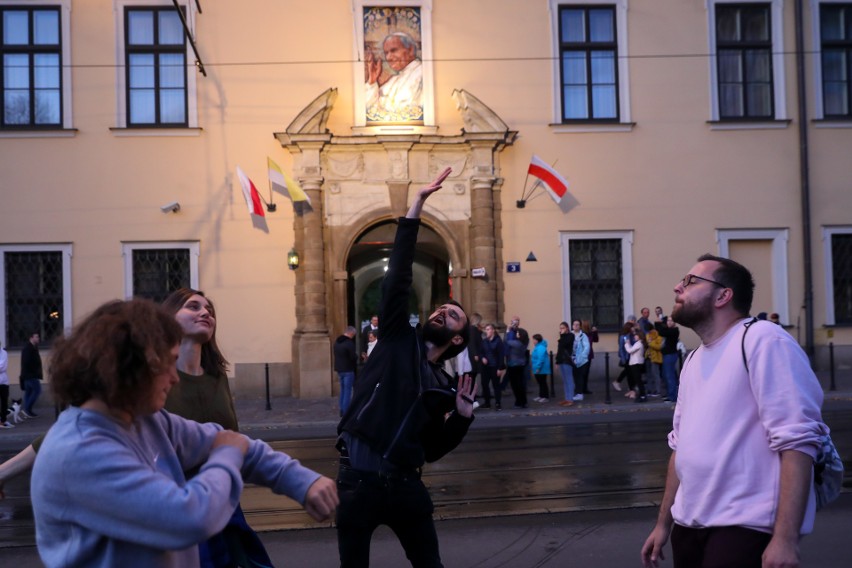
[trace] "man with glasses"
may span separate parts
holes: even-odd
[[[820,413],[823,393],[804,352],[781,327],[749,319],[754,289],[752,274],[743,266],[731,260],[707,254],[700,257],[687,275],[675,285],[675,303],[671,315],[675,322],[695,330],[702,343],[685,362],[668,445],[673,449],[657,523],[641,550],[643,565],[656,567],[664,557],[662,549],[671,535],[674,567],[799,567],[799,536],[812,532],[815,510],[812,474],[820,436],[828,432]]]

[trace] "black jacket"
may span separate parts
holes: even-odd
[[[39,379],[43,378],[42,362],[38,348],[28,341],[22,349],[21,356],[21,363],[20,378],[23,380],[34,378]]]
[[[441,376],[449,380],[445,373],[426,359],[426,347],[420,333],[420,326],[415,329],[410,325],[408,309],[412,280],[412,266],[420,220],[401,218],[382,287],[382,298],[379,313],[379,339],[355,386],[352,403],[338,426],[338,434],[345,432],[366,442],[373,451],[400,468],[419,468],[426,462],[435,461],[455,448],[464,437],[472,421],[453,412],[446,421],[442,413],[429,413],[423,399],[423,391],[437,386]]]
[[[355,372],[358,358],[356,351],[355,340],[345,335],[338,336],[333,346],[334,364],[334,370],[337,372]]]
[[[574,334],[569,331],[568,333],[560,334],[557,345],[556,359],[555,360],[556,364],[571,364],[573,352]]]

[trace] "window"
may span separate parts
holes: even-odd
[[[632,233],[562,233],[566,309],[564,313],[566,321],[579,320],[589,320],[602,331],[618,331],[623,323],[626,313],[632,310],[632,285],[627,277],[633,272],[630,251]]]
[[[3,129],[60,128],[63,123],[63,39],[60,6],[12,6],[0,5],[0,68],[0,90],[2,90],[3,108],[0,124]]]
[[[0,330],[5,338],[4,344],[13,349],[22,347],[34,332],[40,333],[42,341],[49,345],[71,323],[70,302],[70,245],[62,245],[55,247],[44,247],[23,245],[13,246],[0,246],[0,283],[2,287],[2,302],[0,306]]]
[[[183,287],[199,288],[197,273],[198,243],[140,243],[123,245],[123,253],[125,260],[125,297],[143,297],[160,303],[173,291]]]
[[[826,325],[852,325],[852,227],[838,227],[836,228],[823,228],[823,234],[824,252],[826,265]]]
[[[617,43],[614,6],[559,6],[560,71],[562,100],[562,121],[595,120],[619,121]]]
[[[849,103],[852,98],[852,39],[852,3],[824,4],[819,5],[819,30],[821,58],[820,65],[822,80],[822,95],[823,119],[852,119],[852,108]]]
[[[771,14],[769,4],[717,4],[716,9],[716,52],[718,87],[719,119],[772,119],[774,115],[773,109],[772,52]]]
[[[143,8],[127,8],[125,12],[125,36],[127,119],[127,126],[187,126],[186,38],[180,16],[173,7],[147,7]]]

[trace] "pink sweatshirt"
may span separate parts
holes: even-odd
[[[742,336],[746,320],[742,320],[711,345],[701,345],[685,364],[668,445],[676,452],[675,467],[680,483],[672,509],[674,521],[686,527],[741,526],[772,533],[775,520],[780,480],[780,451],[794,449],[815,458],[820,436],[829,431],[821,419],[822,390],[803,351],[783,328],[768,322],[756,322],[746,334],[747,373],[742,356]],[[812,531],[815,509],[815,498],[812,488],[800,533],[807,534]]]

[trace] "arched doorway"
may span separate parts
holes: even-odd
[[[384,221],[367,228],[355,240],[349,252],[346,265],[349,278],[347,289],[347,321],[355,322],[359,330],[378,310],[381,293],[381,286],[396,231],[396,222]],[[413,292],[409,308],[413,322],[421,321],[430,313],[434,306],[452,296],[449,276],[451,271],[449,254],[444,239],[424,223],[419,232],[413,270]]]

